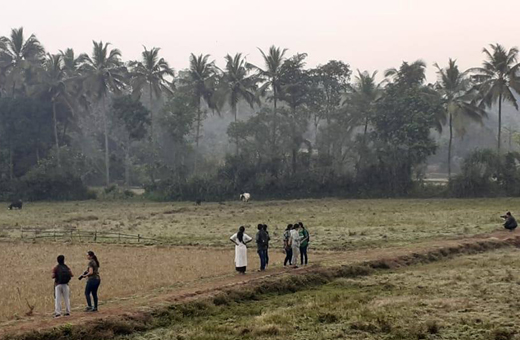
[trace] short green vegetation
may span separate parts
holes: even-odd
[[[128,340],[177,339],[193,340],[260,339],[411,339],[486,339],[513,339],[519,330],[520,302],[519,250],[506,249],[388,272],[379,272],[370,276],[353,279],[339,279],[319,288],[304,290],[292,294],[259,296],[253,301],[234,302],[228,305],[199,304],[166,327],[142,334],[136,334],[123,338]]]

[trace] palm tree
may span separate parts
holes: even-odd
[[[86,60],[87,55],[85,54],[76,55],[73,49],[69,48],[64,51],[60,51],[63,63],[63,69],[66,76],[66,81],[68,96],[64,97],[66,105],[68,106],[73,116],[75,116],[79,104],[84,107],[88,106],[87,101],[86,94],[83,88],[81,73],[82,66]]]
[[[265,63],[264,69],[253,65],[250,66],[258,71],[259,76],[265,80],[265,82],[259,90],[262,95],[269,89],[271,89],[273,102],[273,123],[272,140],[273,146],[275,145],[276,131],[277,102],[279,98],[280,90],[280,78],[284,56],[288,49],[283,49],[271,46],[267,55],[259,48]]]
[[[362,72],[357,70],[358,74],[355,78],[353,86],[351,86],[351,91],[343,105],[347,104],[351,106],[355,109],[357,118],[363,122],[364,131],[363,129],[362,147],[356,168],[359,172],[363,154],[365,153],[367,141],[366,139],[370,120],[376,102],[382,94],[382,89],[380,84],[377,84],[375,79],[378,71],[375,71],[371,74],[367,71]]]
[[[520,79],[517,73],[519,69],[520,65],[517,61],[518,49],[514,47],[508,50],[500,44],[490,44],[491,51],[485,48],[483,49],[486,59],[483,63],[482,67],[468,70],[474,73],[473,77],[478,83],[476,87],[478,91],[478,103],[480,107],[490,107],[498,101],[498,139],[497,152],[500,156],[501,142],[502,108],[502,102],[506,101],[512,104],[518,111],[518,104],[513,92],[520,94]]]
[[[37,87],[40,93],[47,95],[50,97],[52,105],[53,118],[55,145],[56,147],[57,163],[60,167],[60,156],[58,132],[56,106],[59,101],[67,102],[68,93],[66,83],[66,74],[63,63],[63,59],[61,54],[48,54],[40,73],[40,81]]]
[[[22,86],[25,81],[30,77],[30,71],[32,66],[41,65],[44,57],[44,49],[38,40],[34,35],[30,35],[26,40],[24,36],[23,28],[11,30],[10,38],[4,37],[0,37],[0,68],[6,76],[6,84],[12,89],[10,94],[14,95],[16,88]]]
[[[425,72],[426,66],[425,62],[421,60],[417,60],[411,63],[403,62],[399,68],[400,69],[393,68],[386,70],[384,75],[388,78],[393,78],[396,83],[407,86],[417,86],[422,85],[426,78]]]
[[[260,104],[256,94],[257,87],[256,86],[257,78],[248,75],[248,68],[246,62],[241,53],[238,53],[233,57],[228,54],[225,58],[226,63],[225,71],[223,73],[222,86],[223,95],[222,97],[226,99],[230,106],[233,114],[235,123],[237,122],[237,105],[240,99],[244,100],[253,108],[255,103]],[[237,137],[236,145],[238,154],[238,139]]]
[[[449,127],[448,160],[448,177],[451,178],[451,160],[454,123],[460,123],[462,119],[467,118],[477,122],[482,123],[482,118],[487,117],[485,110],[477,106],[472,103],[473,95],[470,91],[471,85],[468,75],[468,71],[464,72],[460,72],[455,60],[449,59],[448,67],[443,69],[438,64],[434,64],[438,71],[439,80],[437,84],[437,89],[440,93],[442,97],[444,109],[443,116],[439,118],[443,124],[447,123]],[[459,130],[459,134],[463,133],[463,125],[455,128]]]
[[[149,106],[151,123],[150,126],[150,134],[153,142],[154,138],[153,99],[154,95],[156,99],[160,97],[163,92],[172,92],[166,78],[167,76],[174,77],[174,70],[169,65],[167,61],[163,58],[159,58],[159,54],[160,48],[153,48],[149,51],[145,46],[142,55],[142,60],[131,62],[130,65],[132,68],[132,85],[134,93],[140,94],[147,85],[149,94]]]
[[[108,50],[110,43],[97,42],[93,41],[93,49],[92,56],[86,56],[84,64],[81,69],[84,79],[84,85],[92,98],[99,105],[102,116],[104,130],[105,144],[105,156],[106,184],[110,185],[109,145],[108,144],[108,123],[106,115],[106,99],[110,92],[116,93],[120,93],[125,85],[127,71],[120,60],[121,52],[117,49]]]
[[[190,85],[193,87],[193,92],[196,102],[197,107],[196,130],[196,147],[198,151],[200,136],[200,130],[203,117],[206,113],[202,111],[202,102],[203,100],[210,109],[216,109],[214,97],[217,72],[214,61],[209,62],[210,55],[202,55],[196,56],[192,53],[190,57],[190,66],[188,72]]]

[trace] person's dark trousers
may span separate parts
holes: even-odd
[[[292,249],[290,248],[286,249],[285,248],[286,256],[284,262],[284,266],[288,265],[286,264],[292,265],[291,261],[292,257]]]
[[[268,247],[265,251],[265,261],[266,259],[265,263],[267,267],[269,263],[269,249]]]
[[[307,252],[308,245],[304,246],[301,246],[300,249],[301,265],[307,264],[308,263],[308,259]]]
[[[516,228],[516,226],[512,227],[505,227],[505,229],[509,230],[511,232],[515,230]]]
[[[267,250],[265,249],[258,249],[258,251],[257,251],[260,258],[260,270],[265,270],[266,264],[266,254]]]
[[[100,285],[100,279],[91,279],[87,281],[85,290],[85,294],[87,302],[88,307],[92,307],[96,310],[97,310],[98,306],[98,294],[97,296],[98,289]],[[92,306],[92,302],[90,296],[92,293],[93,303],[94,301],[94,306]]]

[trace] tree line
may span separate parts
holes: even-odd
[[[254,66],[240,53],[225,56],[222,68],[207,54],[189,56],[189,68],[176,72],[160,54],[160,48],[144,48],[140,60],[124,61],[121,52],[109,43],[93,41],[91,54],[79,54],[69,48],[54,54],[47,52],[35,35],[25,35],[22,27],[0,38],[0,187],[5,198],[21,195],[34,199],[76,199],[88,196],[86,185],[103,185],[109,187],[112,183],[146,186],[149,195],[158,199],[223,199],[242,191],[251,191],[267,197],[279,196],[296,197],[319,195],[380,196],[408,195],[420,183],[427,158],[436,152],[437,144],[431,131],[449,130],[447,165],[449,179],[468,193],[468,173],[476,173],[465,169],[453,179],[451,168],[454,137],[463,133],[468,122],[482,123],[491,108],[498,106],[497,144],[493,162],[486,163],[491,170],[478,172],[480,180],[503,178],[505,161],[501,151],[502,104],[508,102],[518,109],[516,95],[520,93],[518,50],[495,44],[483,49],[484,59],[481,67],[460,70],[455,60],[449,59],[445,67],[434,63],[438,76],[437,83],[427,83],[425,75],[426,65],[423,61],[403,62],[399,67],[384,71],[384,81],[378,82],[377,71],[354,71],[348,63],[336,59],[310,69],[306,65],[307,53],[289,54],[287,49],[272,46],[267,50],[258,49],[264,64]],[[208,115],[229,115],[233,118],[228,127],[226,155],[221,159],[201,149]]]

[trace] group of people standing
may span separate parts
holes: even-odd
[[[286,229],[283,236],[283,248],[286,255],[284,266],[289,265],[298,268],[298,257],[300,257],[301,265],[307,265],[308,261],[307,249],[309,244],[310,237],[309,233],[301,221],[294,224],[289,224]],[[247,266],[247,244],[253,241],[253,238],[245,233],[245,227],[241,225],[238,231],[229,238],[235,245],[235,263],[236,271],[241,274],[245,274]],[[267,224],[258,224],[257,228],[258,230],[255,239],[257,250],[260,260],[260,267],[259,271],[264,271],[269,264],[269,244],[271,239],[268,230]]]
[[[69,283],[74,276],[70,268],[65,263],[65,256],[60,254],[57,258],[58,263],[52,270],[52,279],[54,279],[55,309],[54,317],[58,317],[62,316],[62,301],[65,305],[65,311],[64,316],[69,316],[71,312]],[[87,305],[85,311],[90,312],[98,312],[98,297],[97,293],[101,282],[99,271],[100,264],[97,257],[93,251],[88,251],[87,253],[88,265],[87,270],[77,279],[81,280],[87,278],[85,289],[85,294]]]

